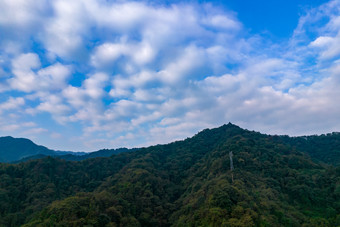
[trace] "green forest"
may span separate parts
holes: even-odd
[[[79,161],[69,161],[56,157],[47,157],[15,164],[0,163],[0,226],[23,226],[27,227],[44,226],[192,226],[316,226],[340,226],[340,135],[336,133],[318,136],[295,137],[266,135],[256,132],[246,130],[230,123],[217,128],[204,130],[190,138],[165,145],[158,145],[121,153],[104,158],[97,157]],[[230,153],[232,151],[233,169],[231,171]]]

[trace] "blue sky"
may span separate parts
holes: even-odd
[[[156,1],[54,0],[1,0],[0,5],[0,135],[31,138],[34,142],[54,149],[80,151],[92,151],[102,148],[137,147],[169,142],[191,136],[201,130],[232,122],[242,127],[266,133],[295,135],[316,134],[340,131],[340,88],[340,1],[304,0],[296,1],[270,0],[250,1]]]

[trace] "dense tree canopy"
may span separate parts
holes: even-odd
[[[82,226],[303,226],[340,226],[340,168],[336,158],[339,151],[339,135],[333,134],[322,137],[294,138],[283,136],[271,136],[245,130],[231,124],[214,129],[202,131],[193,137],[182,141],[140,149],[133,152],[126,152],[107,158],[96,158],[73,162],[49,157],[17,164],[0,164],[0,225],[9,226]],[[232,182],[229,151],[233,152],[234,169]]]

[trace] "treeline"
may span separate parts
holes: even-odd
[[[140,149],[130,153],[121,153],[108,158],[98,158],[75,162],[71,162],[53,158],[46,158],[18,164],[0,164],[0,225],[9,226],[97,226],[335,226],[340,225],[340,168],[337,163],[326,164],[327,159],[320,159],[314,153],[311,159],[306,148],[293,138],[263,135],[259,133],[244,130],[232,124],[228,124],[216,129],[202,131],[193,137],[182,141]],[[233,169],[234,182],[231,178],[229,151],[233,152],[234,171]],[[332,142],[333,152],[338,152],[340,148]],[[323,140],[324,148],[328,146]]]

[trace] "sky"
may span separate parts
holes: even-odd
[[[54,150],[93,151],[104,148],[139,147],[166,143],[187,138],[206,128],[213,128],[231,122],[243,128],[269,134],[283,134],[292,136],[318,134],[340,131],[340,0],[276,0],[183,1],[75,0],[0,0],[0,136],[25,137]]]

